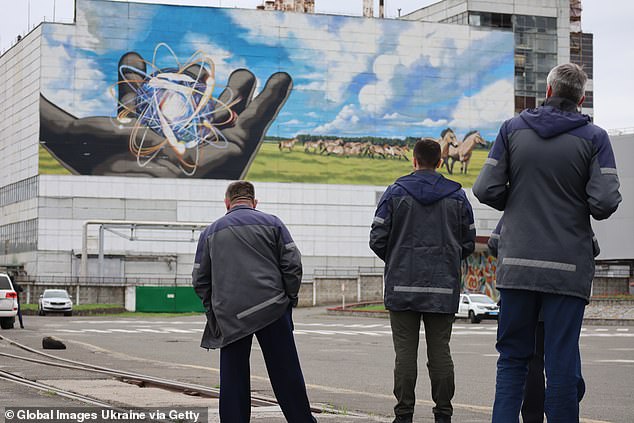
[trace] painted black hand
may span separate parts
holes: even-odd
[[[179,164],[179,155],[167,145],[145,166],[139,166],[136,155],[130,151],[130,138],[136,124],[136,116],[132,115],[124,121],[109,117],[88,117],[79,119],[58,107],[41,95],[40,102],[40,138],[42,145],[68,169],[75,174],[98,175],[118,175],[164,177],[188,177]],[[244,178],[269,126],[285,103],[292,89],[292,79],[287,73],[281,72],[272,75],[259,95],[253,98],[256,77],[247,69],[238,69],[231,74],[226,88],[219,98],[221,102],[227,102],[231,97],[240,99],[231,109],[237,116],[230,124],[218,128],[227,140],[227,147],[222,149],[201,143],[196,169],[191,178],[236,179]],[[119,102],[123,104],[133,104],[136,93],[134,89],[124,84],[119,84]],[[155,146],[165,143],[165,138],[150,129],[146,134],[144,146]],[[122,57],[120,64],[127,63],[144,70],[145,66],[141,58],[135,53],[128,53]],[[193,152],[188,151],[183,158],[194,163]],[[216,121],[224,121],[222,114],[217,114]],[[198,69],[189,69],[193,74]],[[131,77],[124,73],[123,77]]]

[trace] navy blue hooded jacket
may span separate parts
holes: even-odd
[[[593,234],[589,218],[606,219],[616,210],[621,200],[615,160],[607,132],[591,123],[589,117],[578,113],[574,103],[565,99],[551,97],[539,108],[525,111],[504,123],[473,189],[474,194],[483,203],[504,211],[504,224],[501,229],[498,254],[497,287],[527,290],[580,297],[588,301],[594,272]]]
[[[385,286],[384,301],[387,309],[393,311],[415,311],[453,314],[458,308],[461,274],[461,260],[473,252],[475,245],[475,228],[472,208],[460,185],[431,170],[421,170],[400,178],[385,191],[378,205],[370,234],[370,247],[385,263]]]

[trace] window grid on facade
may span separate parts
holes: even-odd
[[[442,20],[439,21],[443,23],[448,23],[464,25],[468,24],[468,12],[465,12],[458,14]]]
[[[5,186],[0,189],[0,206],[3,206],[31,199],[37,197],[38,193],[38,185],[39,180],[37,176],[34,176]]]
[[[512,17],[515,40],[515,111],[519,113],[522,109],[535,107],[543,102],[546,92],[546,79],[549,72],[557,63],[557,18],[550,17],[519,15],[513,15]]]
[[[23,252],[35,251],[37,247],[37,219],[32,219],[30,220],[22,221],[0,226],[0,249],[4,255]]]
[[[593,34],[589,33],[570,33],[570,58],[571,62],[582,66],[584,70],[590,79],[593,79]]]

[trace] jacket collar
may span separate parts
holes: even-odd
[[[554,97],[554,96],[546,99],[543,104],[545,106],[550,106],[564,111],[571,112],[577,112],[577,104],[570,100],[562,97]]]
[[[254,208],[247,205],[243,205],[241,204],[233,207],[225,213],[228,214],[237,210],[244,209],[255,210]]]

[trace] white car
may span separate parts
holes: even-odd
[[[15,321],[15,317],[17,314],[18,307],[17,294],[8,275],[0,272],[0,327],[3,329],[9,329],[13,328]]]
[[[39,298],[38,305],[38,314],[42,316],[52,312],[64,313],[65,316],[71,316],[73,303],[67,291],[62,289],[46,289]]]
[[[481,294],[461,294],[458,312],[455,316],[459,317],[468,318],[473,323],[480,323],[482,319],[497,319],[499,314],[499,306],[488,296]]]

